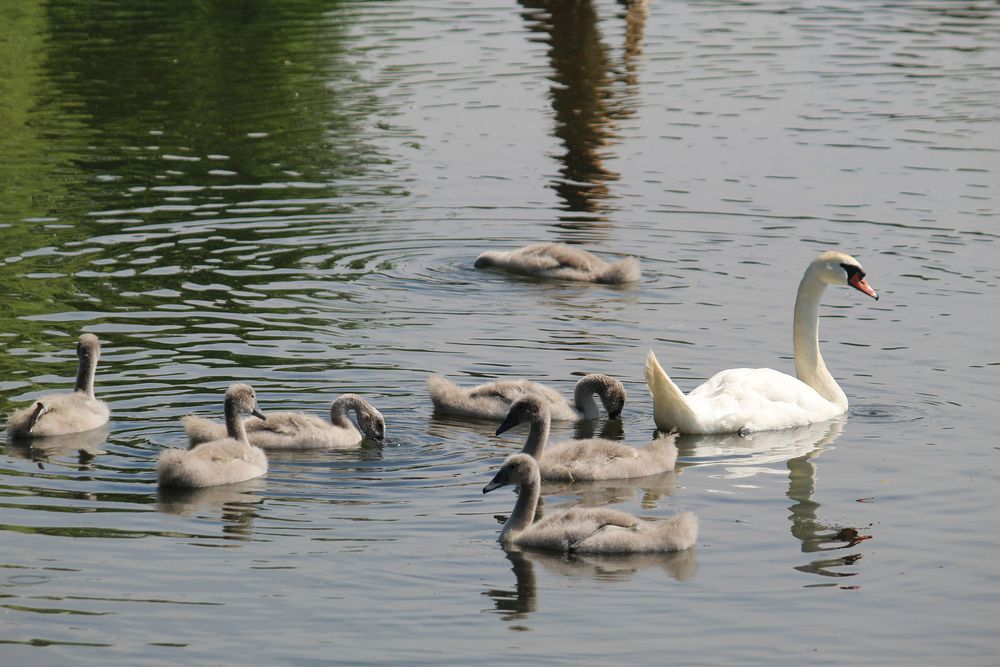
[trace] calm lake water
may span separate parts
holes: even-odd
[[[86,330],[104,341],[97,391],[114,410],[109,429],[36,449],[7,443],[0,450],[0,663],[13,665],[330,664],[760,664],[993,665],[1000,648],[998,373],[1000,369],[1000,5],[994,2],[509,2],[448,2],[114,3],[31,0],[0,5],[0,415],[73,381],[75,339]],[[803,430],[737,439],[683,437],[677,472],[642,481],[546,489],[545,506],[584,502],[656,517],[692,509],[702,520],[697,547],[670,557],[595,559],[507,553],[495,542],[514,495],[480,490],[525,434],[433,415],[423,382],[433,370],[467,386],[491,377],[531,377],[570,394],[579,374],[604,371],[623,379],[630,397],[621,422],[556,426],[559,439],[596,431],[640,445],[653,436],[652,405],[641,372],[650,347],[686,391],[721,368],[764,365],[791,372],[791,309],[799,277],[814,253],[832,246],[858,256],[882,297],[877,303],[847,289],[828,290],[820,324],[826,362],[852,401],[845,418]],[[346,390],[366,395],[387,417],[388,442],[351,453],[273,454],[267,478],[183,495],[158,495],[153,467],[160,450],[186,445],[178,418],[190,413],[221,417],[221,394],[233,380],[253,383],[263,410],[325,411]],[[473,270],[478,252],[546,240],[577,243],[606,257],[640,256],[645,278],[627,289],[538,281]],[[846,541],[844,527],[871,539]]]

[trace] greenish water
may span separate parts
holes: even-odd
[[[5,442],[0,453],[0,662],[19,665],[262,662],[274,664],[492,664],[504,658],[536,664],[992,664],[997,653],[997,434],[1000,118],[997,4],[837,2],[813,8],[786,3],[426,3],[382,2],[106,3],[57,1],[0,4],[0,415],[73,381],[78,333],[92,331],[104,341],[97,391],[114,410],[108,430],[32,448]],[[524,433],[432,415],[423,380],[432,371],[469,385],[486,377],[531,377],[569,394],[579,373],[606,372],[623,379],[630,396],[621,422],[555,427],[557,439],[599,432],[641,445],[653,434],[652,405],[641,374],[650,347],[685,390],[723,368],[764,365],[791,372],[791,306],[800,273],[816,250],[837,246],[862,260],[881,301],[831,289],[821,312],[823,354],[853,405],[843,420],[746,440],[683,437],[678,472],[638,481],[547,489],[546,504],[608,504],[653,518],[693,509],[702,520],[698,546],[667,558],[586,559],[503,552],[495,539],[513,496],[480,492],[503,457],[518,448]],[[349,390],[367,396],[387,417],[387,443],[354,452],[275,454],[267,478],[188,494],[158,494],[152,465],[161,449],[185,444],[178,419],[185,414],[219,415],[222,391],[234,380],[253,383],[263,409],[325,412],[332,397]],[[541,282],[474,270],[477,253],[542,240],[580,243],[606,257],[639,255],[645,278],[628,289]]]

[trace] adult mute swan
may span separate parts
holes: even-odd
[[[546,403],[552,419],[562,421],[573,421],[583,419],[597,419],[600,415],[595,395],[599,398],[610,418],[619,418],[626,399],[625,386],[618,380],[605,374],[589,374],[580,379],[575,386],[573,404],[569,403],[562,395],[547,386],[527,380],[497,380],[473,388],[465,389],[437,374],[430,374],[427,379],[427,387],[435,409],[443,413],[461,416],[502,420],[506,417],[512,402],[529,394],[537,395]]]
[[[262,476],[267,472],[268,464],[265,453],[248,442],[246,430],[240,417],[240,413],[250,413],[259,418],[265,419],[257,406],[256,396],[253,388],[245,384],[232,384],[225,394],[224,407],[228,437],[199,444],[190,449],[168,449],[162,452],[156,467],[160,487],[197,488],[239,482]]]
[[[101,426],[108,422],[110,414],[109,405],[95,397],[94,386],[96,368],[100,355],[100,343],[98,337],[89,333],[81,335],[77,344],[78,368],[74,392],[49,394],[38,398],[32,406],[17,410],[9,418],[6,425],[9,436],[14,439],[63,435],[85,431]]]
[[[846,412],[848,405],[847,397],[827,369],[819,351],[818,316],[820,301],[827,285],[850,286],[877,300],[879,294],[865,281],[865,273],[857,259],[840,252],[828,251],[820,254],[809,264],[800,283],[795,303],[793,333],[794,355],[797,378],[768,368],[740,368],[721,371],[685,396],[663,369],[652,351],[648,353],[645,365],[645,378],[653,399],[655,424],[659,430],[698,434],[763,431],[789,428],[826,420]]]
[[[673,470],[677,457],[674,434],[659,437],[645,447],[637,448],[618,441],[595,438],[568,441],[548,447],[547,443],[550,427],[549,411],[544,402],[536,396],[529,395],[514,402],[505,420],[496,431],[497,436],[521,423],[529,423],[529,433],[522,451],[538,461],[541,478],[547,481],[573,481],[626,479],[646,476]]]
[[[266,420],[258,418],[248,418],[243,422],[250,444],[268,450],[352,449],[360,447],[365,437],[381,443],[385,438],[385,422],[382,414],[363,398],[355,394],[345,394],[338,397],[331,405],[329,423],[317,416],[295,412],[269,413]],[[207,441],[226,438],[226,426],[201,417],[187,415],[181,420],[192,446]],[[357,428],[348,415],[352,410],[355,416]]]
[[[511,251],[487,251],[480,254],[475,261],[474,268],[495,268],[518,274],[538,277],[609,284],[619,284],[639,281],[641,274],[638,259],[633,256],[611,264],[587,251],[561,243],[536,243]]]
[[[677,551],[691,548],[697,539],[698,523],[694,514],[686,511],[666,520],[644,520],[620,511],[606,508],[579,507],[549,512],[535,524],[534,519],[540,492],[541,479],[538,465],[534,458],[526,454],[520,453],[509,456],[494,477],[483,489],[484,494],[506,485],[519,486],[517,501],[499,536],[499,542],[506,546],[574,553],[601,554],[621,554]]]

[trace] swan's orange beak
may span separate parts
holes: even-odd
[[[849,277],[849,284],[856,289],[877,300],[879,299],[879,295],[867,282],[863,273],[858,271]]]

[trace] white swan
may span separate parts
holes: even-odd
[[[264,416],[257,407],[256,396],[253,388],[245,384],[232,384],[226,392],[224,406],[228,437],[203,443],[189,449],[168,449],[162,452],[156,467],[160,487],[195,488],[240,482],[264,475],[268,468],[267,456],[260,448],[250,445],[240,414],[247,411],[263,420]]]
[[[9,436],[14,439],[63,435],[85,431],[99,427],[108,422],[110,414],[108,405],[94,396],[94,384],[96,368],[100,355],[100,343],[98,337],[89,333],[81,335],[77,344],[77,354],[79,361],[75,387],[73,392],[50,394],[38,398],[32,406],[16,410],[8,419],[6,426]]]
[[[624,554],[677,551],[691,548],[697,539],[698,523],[694,514],[686,511],[666,520],[653,521],[641,519],[621,511],[604,508],[571,508],[567,510],[549,512],[535,524],[534,520],[540,491],[541,481],[538,464],[532,456],[521,453],[509,456],[494,477],[483,489],[483,494],[506,485],[519,485],[518,496],[514,509],[500,533],[499,540],[503,545],[562,552],[600,554]]]
[[[526,380],[497,380],[473,388],[465,389],[437,374],[429,374],[427,381],[428,391],[435,408],[441,412],[460,416],[501,420],[505,418],[513,402],[529,394],[537,395],[545,401],[553,420],[572,421],[583,419],[597,419],[600,415],[595,395],[599,398],[610,418],[619,418],[626,399],[625,388],[619,380],[605,374],[589,374],[579,380],[575,386],[573,405],[556,391],[544,385]]]
[[[561,243],[536,243],[511,251],[486,251],[478,256],[474,264],[475,268],[495,268],[519,274],[539,277],[610,284],[637,282],[641,277],[638,259],[633,256],[610,264],[587,251]]]
[[[542,480],[551,481],[573,481],[625,479],[647,476],[673,470],[677,457],[676,434],[661,436],[643,448],[636,448],[619,441],[594,438],[569,441],[547,447],[550,424],[549,412],[544,402],[533,394],[514,401],[505,420],[496,431],[497,436],[521,423],[529,423],[529,433],[522,451],[538,461]]]
[[[876,299],[879,294],[867,284],[861,264],[851,256],[835,251],[828,251],[818,255],[808,266],[800,283],[795,303],[793,334],[796,378],[769,368],[740,368],[721,371],[685,396],[663,369],[652,351],[648,353],[645,366],[646,381],[653,398],[655,425],[662,431],[678,430],[683,433],[703,434],[783,429],[826,420],[846,412],[848,405],[847,397],[827,369],[820,353],[818,334],[818,313],[821,298],[827,285],[850,286]]]
[[[360,447],[365,437],[382,443],[385,433],[385,422],[382,414],[363,398],[355,394],[345,394],[338,397],[331,405],[329,423],[317,416],[295,412],[269,413],[266,420],[258,418],[247,418],[244,423],[249,443],[266,450],[352,449]],[[181,420],[192,446],[205,442],[226,437],[225,425],[200,417],[189,415]],[[358,427],[347,417],[350,411],[354,412]]]

